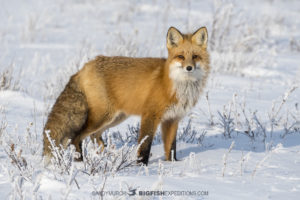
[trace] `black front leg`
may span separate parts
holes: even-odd
[[[178,161],[176,155],[176,136],[173,142],[171,147],[170,156],[171,160],[174,159],[174,161]],[[172,157],[173,155],[173,159]]]
[[[145,165],[148,165],[148,163],[150,155],[151,149],[152,139],[148,138],[147,138],[140,147],[138,155],[138,163],[141,163]]]

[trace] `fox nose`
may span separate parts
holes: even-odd
[[[192,71],[193,69],[193,67],[191,66],[187,66],[186,69],[188,71]]]

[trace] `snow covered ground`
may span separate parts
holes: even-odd
[[[187,0],[162,1],[154,0],[130,1],[80,0],[68,1],[60,0],[29,1],[12,0],[8,1],[0,0],[0,174],[0,199],[102,199],[209,199],[299,199],[300,191],[300,22],[300,2],[295,0],[234,1],[226,0],[205,1]],[[98,167],[107,166],[93,172],[93,165],[97,160],[82,163],[72,162],[66,158],[66,164],[58,163],[46,168],[42,165],[42,129],[52,105],[71,75],[81,68],[84,63],[98,54],[109,55],[166,57],[165,37],[169,26],[174,26],[183,32],[192,32],[202,26],[207,26],[209,33],[212,72],[207,87],[198,104],[181,123],[177,138],[178,142],[178,157],[180,161],[174,162],[164,162],[163,150],[159,130],[153,143],[149,165],[141,167],[134,164],[119,170],[114,168],[123,157],[119,155],[121,151],[127,152],[127,163],[134,159],[135,139],[139,118],[133,117],[105,133],[106,140],[111,143]],[[87,149],[91,152],[95,151],[89,142]],[[112,158],[116,158],[118,162],[114,163]],[[90,154],[94,158],[100,155]],[[149,193],[156,190],[156,195]],[[69,149],[64,155],[73,151]]]

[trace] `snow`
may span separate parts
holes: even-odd
[[[184,0],[166,1],[149,0],[135,1],[76,0],[68,2],[61,0],[27,1],[9,0],[0,0],[0,190],[1,199],[100,199],[101,187],[105,193],[111,191],[123,192],[123,195],[115,196],[106,194],[103,199],[161,199],[299,199],[300,192],[300,45],[300,2],[295,0],[287,1],[281,0],[245,1],[223,0],[209,1]],[[150,162],[148,166],[133,165],[116,172],[88,174],[84,163],[75,162],[62,174],[51,166],[44,167],[42,157],[42,131],[48,112],[71,75],[80,69],[86,61],[97,55],[116,55],[146,57],[167,57],[165,39],[167,31],[171,25],[183,32],[192,32],[203,26],[207,27],[212,70],[206,89],[198,103],[180,124],[177,139],[177,156],[180,161],[172,162],[164,161],[164,153],[159,131],[152,145]],[[107,141],[111,140],[116,149],[112,148],[113,153],[127,145],[115,136],[119,134],[128,140],[128,145],[135,145],[136,141],[125,134],[133,133],[127,127],[137,127],[140,118],[135,116],[105,133]],[[202,195],[164,196],[139,196],[139,191],[202,191]],[[18,163],[12,159],[12,153],[15,153]],[[133,191],[137,191],[135,196],[128,196]],[[189,119],[192,126],[188,130]],[[111,160],[104,158],[109,165]],[[230,149],[233,141],[235,145]]]

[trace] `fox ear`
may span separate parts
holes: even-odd
[[[167,47],[168,49],[178,46],[178,44],[180,44],[183,40],[183,36],[176,28],[172,27],[170,27],[167,34]]]
[[[206,27],[202,27],[197,30],[197,31],[193,33],[192,38],[192,42],[196,44],[205,48],[207,47],[208,36]]]

